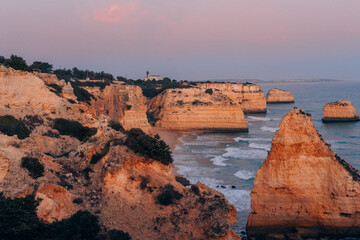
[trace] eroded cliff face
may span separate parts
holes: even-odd
[[[344,100],[346,101],[340,100],[336,102],[329,103],[324,106],[324,115],[323,122],[330,122],[349,121],[359,121],[359,115],[357,114],[355,109],[350,101]]]
[[[105,87],[105,89],[101,90],[97,87],[91,88],[85,88],[97,98],[91,101],[92,111],[95,117],[101,114],[106,115],[112,120],[118,122],[123,126],[125,130],[129,130],[132,128],[140,128],[147,133],[151,133],[151,127],[149,123],[146,115],[147,107],[146,103],[146,99],[143,95],[140,87],[132,85],[125,85],[118,83],[113,84]]]
[[[287,91],[275,88],[268,90],[268,92],[266,98],[267,103],[293,103],[295,102],[294,97],[295,96],[288,91]]]
[[[249,83],[245,84],[221,83],[205,83],[203,84],[197,84],[197,86],[203,89],[211,89],[214,91],[218,91],[227,96],[234,102],[240,104],[242,109],[244,113],[266,113],[266,100],[263,92],[259,85]]]
[[[0,132],[0,191],[7,197],[23,197],[32,193],[41,200],[37,210],[37,216],[48,222],[65,219],[69,217],[78,210],[87,210],[98,217],[103,231],[115,229],[128,232],[132,239],[219,239],[223,240],[240,239],[238,235],[230,229],[236,221],[236,212],[233,206],[226,200],[222,194],[199,183],[191,188],[186,188],[177,182],[172,172],[174,165],[165,165],[148,157],[137,154],[125,145],[126,134],[108,127],[105,115],[101,114],[102,109],[98,110],[94,104],[96,118],[89,114],[91,110],[88,104],[79,102],[72,104],[61,96],[50,91],[51,87],[46,86],[43,80],[29,73],[9,70],[15,76],[0,77],[1,89],[0,115],[11,114],[22,120],[31,131],[30,136],[20,140],[17,135],[9,136]],[[62,135],[60,131],[54,128],[54,119],[59,117],[78,121],[88,127],[95,127],[98,131],[89,139],[79,140],[70,135]],[[124,105],[137,100],[138,88],[117,86],[113,88],[105,89],[103,94],[111,95],[106,101],[125,101]],[[35,158],[44,167],[42,173],[35,176],[21,164],[25,158]],[[26,87],[19,87],[16,91],[12,79],[43,95],[32,94]],[[24,106],[16,103],[17,98],[24,103],[30,100],[31,104]],[[112,103],[114,109],[108,108],[116,116],[117,103]],[[38,171],[42,168],[36,167],[32,170]],[[120,91],[128,91],[127,95]],[[94,162],[95,157],[99,160]]]
[[[248,131],[248,124],[245,120],[241,105],[222,93],[218,90],[208,90],[205,88],[186,88],[184,89],[168,89],[151,100],[148,107],[148,113],[156,122],[156,126],[170,130],[187,131]]]
[[[250,239],[263,239],[270,237],[282,239],[286,236],[294,238],[298,237],[303,238],[311,237],[318,238],[326,236],[339,238],[345,236],[360,237],[360,177],[359,173],[333,152],[328,144],[323,140],[314,127],[311,117],[302,110],[294,109],[284,116],[279,129],[274,136],[271,149],[265,162],[257,172],[254,183],[254,187],[251,193],[251,213],[248,219],[247,232]]]

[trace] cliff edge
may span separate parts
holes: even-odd
[[[278,130],[273,138],[271,150],[268,156],[256,175],[251,195],[251,213],[248,218],[247,231],[249,239],[263,239],[267,238],[280,239],[288,237],[312,238],[329,237],[360,237],[360,177],[359,172],[335,154],[315,129],[310,115],[301,110],[292,109],[283,119]]]
[[[329,103],[324,106],[324,118],[321,120],[324,122],[335,122],[354,121],[359,121],[359,115],[357,114],[355,109],[350,101],[344,100],[339,100],[336,102]]]

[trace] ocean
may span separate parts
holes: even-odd
[[[181,144],[176,145],[173,154],[176,172],[186,177],[194,184],[199,181],[223,193],[226,198],[237,208],[237,224],[232,227],[238,233],[245,231],[247,218],[251,210],[250,205],[251,199],[249,194],[253,186],[253,182],[257,171],[264,161],[271,148],[272,137],[279,127],[282,117],[294,107],[301,108],[311,114],[316,128],[326,141],[338,155],[348,162],[358,170],[360,170],[360,122],[337,123],[323,124],[321,120],[323,116],[323,106],[327,103],[336,101],[340,99],[351,101],[358,113],[360,112],[360,82],[335,81],[335,82],[291,83],[269,83],[259,84],[266,95],[270,88],[278,88],[290,91],[295,97],[295,104],[268,104],[266,114],[245,114],[246,119],[249,123],[249,133],[205,133],[199,134],[191,133],[183,135],[180,139]]]

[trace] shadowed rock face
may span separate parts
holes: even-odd
[[[267,237],[285,237],[283,236],[313,237],[317,238],[323,236],[338,237],[349,236],[360,237],[360,178],[359,173],[343,160],[335,154],[318,133],[314,127],[311,117],[302,110],[294,109],[284,116],[279,129],[274,136],[271,149],[266,160],[257,173],[254,183],[254,187],[251,193],[251,213],[248,219],[247,228],[248,236],[252,239],[263,239]]]
[[[275,88],[274,88],[270,90],[269,90],[267,94],[266,99],[267,103],[294,103],[294,95],[287,91]]]
[[[323,122],[333,122],[352,121],[359,121],[359,115],[357,114],[355,109],[350,101],[344,100],[346,101],[340,100],[336,102],[329,103],[324,106],[324,115]]]
[[[170,130],[187,131],[248,131],[248,124],[245,120],[241,105],[236,102],[232,101],[232,99],[218,91],[214,90],[210,91],[204,88],[188,88],[186,89],[169,89],[151,100],[148,109],[148,114],[151,114],[156,121],[157,119],[156,126],[159,127]]]

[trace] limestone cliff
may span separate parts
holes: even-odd
[[[217,90],[208,90],[205,88],[186,88],[184,89],[169,89],[165,91],[151,100],[148,106],[148,113],[156,122],[156,126],[170,130],[187,131],[197,130],[202,131],[248,131],[248,123],[245,121],[243,112],[241,106],[238,102],[234,102],[231,98]]]
[[[279,129],[273,138],[271,149],[264,163],[257,172],[251,194],[251,213],[248,219],[247,232],[250,239],[257,239],[276,238],[283,239],[287,237],[294,238],[319,238],[325,236],[338,238],[348,236],[360,237],[360,176],[358,172],[334,153],[318,133],[314,127],[311,117],[302,110],[294,109],[284,116]]]
[[[324,106],[324,118],[321,120],[324,122],[330,122],[349,121],[359,121],[359,115],[357,114],[355,109],[350,101],[344,100],[346,101],[340,100],[336,102],[329,103]]]
[[[244,84],[226,83],[204,83],[202,84],[197,84],[197,86],[203,89],[212,89],[212,91],[218,91],[227,96],[234,102],[240,104],[242,109],[244,113],[262,113],[266,112],[266,102],[263,91],[261,89],[259,85],[248,83]]]
[[[126,111],[144,108],[144,103],[139,96],[141,92],[136,86],[116,86],[105,88],[102,93],[98,93],[96,102],[90,106],[81,102],[71,103],[60,94],[50,91],[52,87],[33,74],[3,68],[0,77],[1,93],[0,117],[6,114],[12,114],[29,129],[28,136],[22,137],[0,131],[0,191],[7,197],[22,197],[31,194],[42,200],[37,208],[38,217],[50,222],[67,218],[79,210],[88,210],[98,218],[103,232],[116,229],[127,232],[133,240],[154,239],[218,239],[223,240],[240,239],[238,235],[230,229],[236,221],[236,211],[221,193],[211,189],[200,183],[187,189],[175,180],[172,164],[165,165],[147,155],[136,154],[125,143],[129,134],[109,128],[105,115],[100,113],[107,110],[115,116],[120,116],[116,109],[126,106],[125,119],[132,121],[131,115],[126,116]],[[56,118],[80,121],[84,127],[73,121],[69,124],[79,126],[70,131],[71,126],[56,127]],[[92,135],[83,139],[82,131],[91,131]],[[96,132],[86,127],[96,127]],[[100,109],[108,104],[106,110]],[[21,85],[16,90],[15,84]],[[125,103],[118,105],[117,101]],[[130,108],[129,103],[133,104]]]
[[[275,88],[268,90],[268,92],[266,98],[267,103],[294,103],[294,95],[287,91]]]
[[[105,89],[101,90],[97,87],[93,88],[85,88],[97,98],[91,102],[92,108],[92,112],[95,113],[94,117],[95,117],[101,114],[106,115],[112,120],[118,122],[123,126],[125,130],[129,130],[132,128],[140,128],[147,133],[151,133],[151,127],[149,123],[146,115],[147,107],[146,102],[146,98],[142,95],[142,91],[140,87],[132,85],[126,85],[116,83],[106,86]]]

